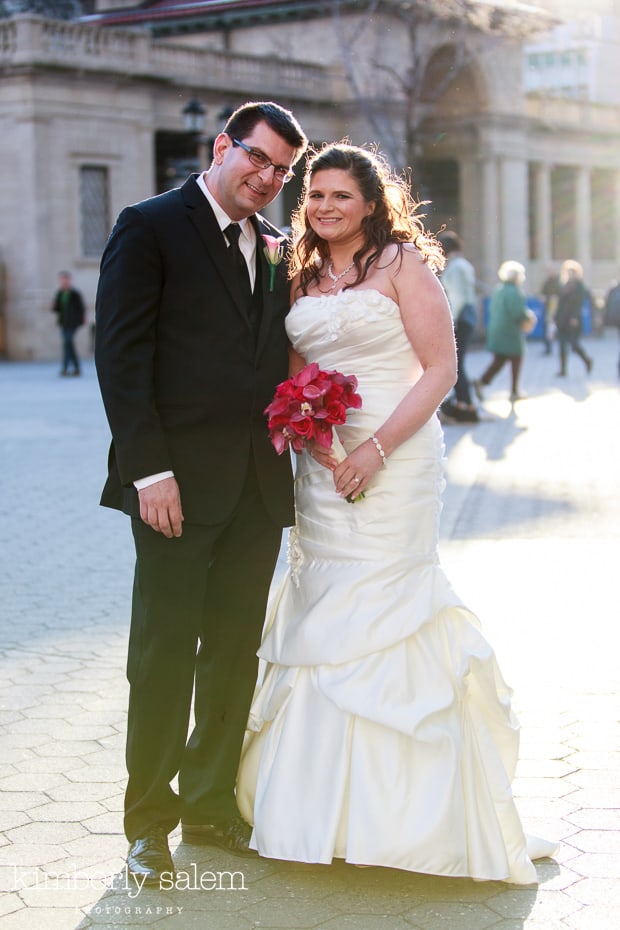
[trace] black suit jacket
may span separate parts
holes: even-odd
[[[260,330],[256,344],[221,232],[210,205],[192,175],[183,186],[122,210],[103,254],[96,301],[96,363],[103,398],[112,434],[108,478],[100,502],[138,517],[139,507],[133,480],[171,468],[179,484],[185,521],[213,525],[229,516],[239,498],[252,454],[262,495],[271,517],[282,527],[294,522],[290,456],[278,457],[269,441],[264,413],[278,383],[287,377],[288,357],[284,320],[289,306],[289,290],[283,263],[277,266],[273,292],[269,291],[269,270],[259,237],[256,244],[261,268],[263,308]],[[257,234],[279,235],[276,229],[259,216],[253,218]]]

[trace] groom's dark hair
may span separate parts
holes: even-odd
[[[245,103],[230,115],[223,130],[230,137],[242,140],[250,134],[259,123],[264,122],[296,151],[295,162],[301,157],[308,144],[308,140],[292,112],[271,101],[258,101]]]

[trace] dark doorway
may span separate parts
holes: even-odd
[[[459,231],[461,218],[460,213],[459,180],[458,163],[451,159],[434,160],[420,159],[412,177],[412,193],[416,199],[431,201],[420,210],[426,215],[425,224],[435,234],[443,227]]]
[[[187,132],[173,132],[157,131],[155,137],[156,178],[157,194],[181,185],[191,173],[199,171],[199,163],[198,146],[194,136]]]

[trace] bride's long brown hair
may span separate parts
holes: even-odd
[[[314,175],[322,170],[333,169],[344,170],[355,180],[366,203],[375,203],[375,210],[362,219],[363,243],[353,256],[357,277],[345,289],[354,287],[365,280],[372,265],[379,259],[388,244],[398,245],[398,253],[394,260],[401,258],[404,243],[413,243],[425,263],[435,271],[441,270],[445,262],[441,247],[432,234],[425,230],[421,216],[416,213],[421,205],[413,200],[409,186],[404,179],[395,176],[381,155],[343,141],[326,145],[307,162],[302,199],[292,218],[293,244],[289,260],[289,274],[292,279],[299,272],[301,293],[305,295],[311,283],[319,281],[321,269],[330,262],[329,244],[314,232],[307,220],[307,207],[310,184]]]

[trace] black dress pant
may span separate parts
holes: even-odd
[[[480,383],[485,386],[489,385],[506,363],[509,363],[511,368],[511,392],[517,395],[519,388],[519,377],[521,369],[523,357],[521,354],[517,355],[506,355],[495,353],[491,362],[483,374],[480,379]]]
[[[457,402],[463,403],[467,406],[472,406],[472,400],[469,381],[466,373],[465,364],[465,359],[471,338],[474,332],[474,326],[464,319],[457,319],[455,326],[455,338],[457,353],[457,379],[454,388],[454,392]]]
[[[137,519],[132,521],[137,556],[127,671],[130,687],[126,759],[129,776],[125,802],[125,831],[130,842],[156,824],[170,832],[181,820],[193,824],[220,822],[238,814],[234,796],[235,778],[257,670],[256,651],[259,645],[269,588],[281,541],[281,528],[275,525],[264,508],[252,465],[236,510],[225,523],[214,526],[184,524],[182,537],[169,540]],[[193,692],[195,727],[187,741]],[[179,773],[179,795],[170,785]]]

